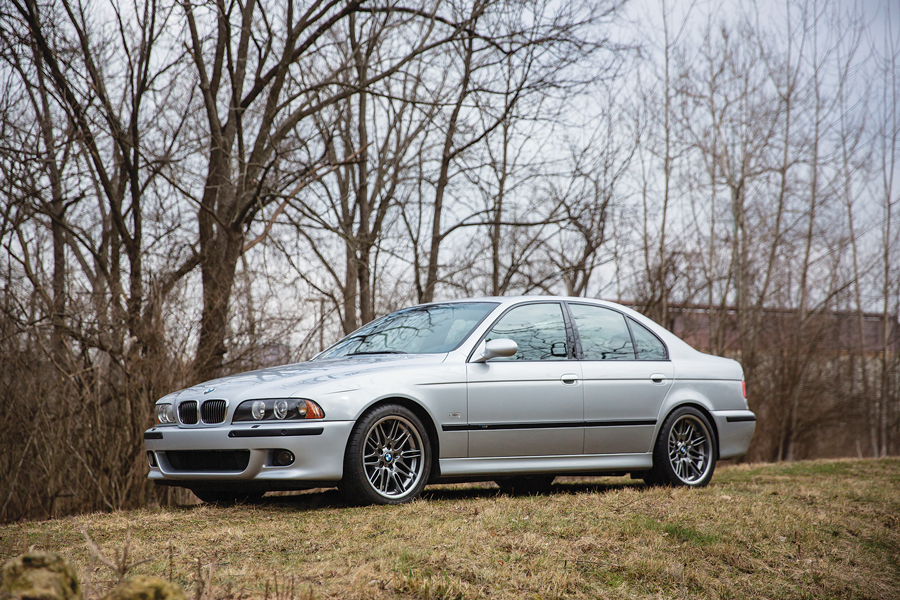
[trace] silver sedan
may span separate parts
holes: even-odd
[[[257,497],[268,491],[337,486],[351,503],[397,504],[415,499],[429,482],[493,480],[507,491],[533,493],[548,487],[556,475],[630,474],[654,485],[705,486],[712,478],[716,461],[744,455],[754,434],[756,417],[748,408],[742,368],[736,361],[699,353],[664,328],[632,310],[613,303],[580,298],[522,297],[473,299],[420,305],[391,313],[368,324],[306,362],[259,370],[214,380],[165,396],[156,403],[156,425],[144,433],[152,481],[189,488],[204,501],[221,502]]]

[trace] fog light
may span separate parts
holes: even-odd
[[[288,466],[294,463],[295,458],[292,452],[285,450],[279,450],[275,452],[273,461],[275,466]]]
[[[158,466],[157,463],[156,458],[154,453],[150,451],[147,451],[147,454],[150,467],[155,468]]]

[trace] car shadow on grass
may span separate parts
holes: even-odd
[[[237,504],[239,506],[273,510],[308,511],[348,508],[354,505],[345,501],[337,489],[330,488],[288,493],[269,493],[259,501]],[[535,494],[541,496],[591,494],[604,494],[625,489],[646,489],[647,487],[642,481],[623,478],[608,478],[598,479],[565,477],[555,482],[548,491]],[[459,501],[507,497],[494,483],[483,483],[461,484],[436,484],[426,488],[420,497],[425,501]],[[205,506],[201,505],[182,507],[189,510]]]
[[[564,494],[569,495],[599,493],[601,494],[628,488],[642,488],[646,487],[643,482],[625,479],[617,480],[610,480],[606,478],[602,481],[580,478],[574,481],[570,478],[565,478],[561,481],[555,482],[547,491],[534,494],[519,494],[519,496],[535,495],[540,496],[548,496]],[[428,500],[460,500],[503,496],[508,495],[492,484],[480,484],[480,487],[473,487],[479,484],[463,484],[456,486],[445,486],[437,485],[427,489],[422,493],[422,498]]]
[[[623,477],[614,479],[605,478],[603,481],[566,481],[554,483],[552,487],[552,493],[569,494],[584,494],[599,493],[601,494],[628,489],[649,489],[650,487],[641,480],[628,479]]]

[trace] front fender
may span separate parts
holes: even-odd
[[[411,369],[388,373],[373,373],[345,382],[344,389],[310,390],[300,392],[295,396],[313,399],[323,407],[327,420],[357,421],[364,413],[377,404],[394,399],[401,399],[418,407],[428,418],[436,436],[441,458],[460,458],[468,455],[468,433],[446,426],[465,424],[467,420],[467,397],[464,365],[446,364],[430,365],[425,372],[418,369]]]

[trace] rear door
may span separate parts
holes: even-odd
[[[609,308],[589,304],[567,303],[577,333],[580,359],[584,380],[585,454],[645,453],[652,451],[653,435],[662,403],[672,384],[674,370],[664,344],[646,328],[619,312]]]

